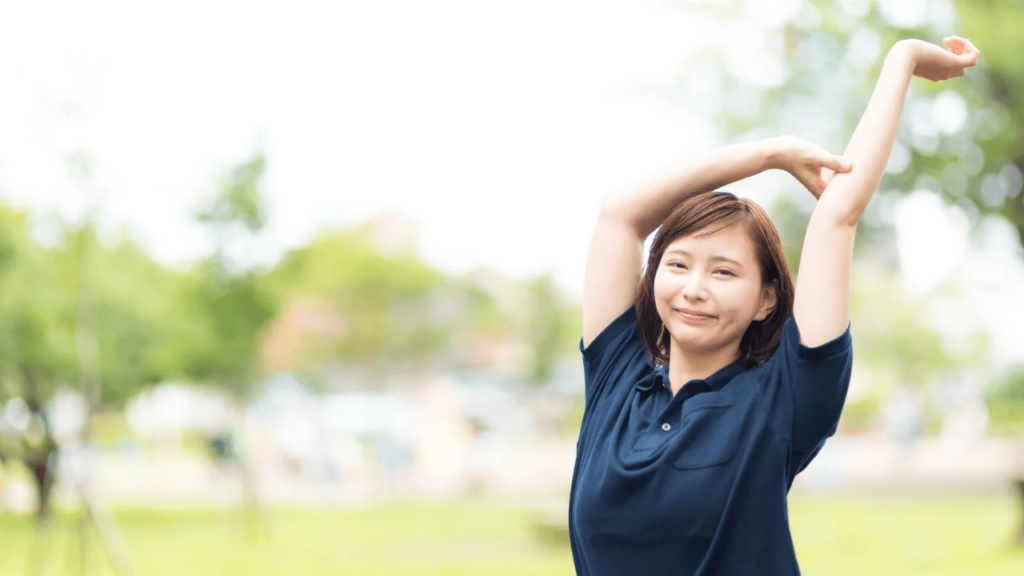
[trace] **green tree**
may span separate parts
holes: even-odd
[[[1020,63],[1020,54],[1024,53],[1024,36],[1020,32],[1024,27],[1024,0],[989,0],[979,1],[957,0],[955,4],[963,35],[978,40],[976,45],[982,46],[984,71],[981,81],[967,96],[977,103],[972,120],[978,124],[972,131],[972,139],[984,155],[983,169],[968,182],[967,191],[977,204],[979,197],[986,212],[994,212],[1016,225],[1020,241],[1024,244],[1024,196],[1020,195],[1024,170],[1024,73]]]
[[[339,362],[372,376],[374,382],[384,382],[388,375],[435,371],[479,365],[480,359],[473,356],[474,344],[514,341],[527,344],[531,358],[522,368],[523,376],[543,383],[554,360],[574,352],[579,330],[579,308],[568,305],[559,297],[550,273],[525,282],[512,281],[484,267],[459,276],[448,276],[424,264],[413,245],[383,249],[379,244],[387,219],[376,218],[341,230],[324,232],[306,246],[292,250],[265,279],[267,289],[283,302],[311,298],[331,310],[330,317],[341,320],[344,330],[316,333],[302,342],[301,351],[292,361],[292,369],[316,374],[323,366]]]
[[[0,460],[14,459],[23,462],[30,472],[38,489],[37,517],[44,521],[50,513],[50,493],[54,478],[50,463],[57,446],[45,407],[59,384],[71,385],[77,373],[74,326],[75,318],[74,294],[60,280],[54,256],[30,238],[24,213],[0,205],[0,375],[3,379],[0,399],[7,402],[7,420],[0,434]]]
[[[1024,0],[929,0],[900,11],[893,10],[897,3],[879,4],[869,0],[836,2],[820,0],[792,3],[800,9],[783,14],[783,18],[765,19],[757,3],[728,0],[706,4],[701,14],[707,25],[724,31],[740,22],[747,25],[752,42],[741,55],[729,40],[703,48],[682,70],[668,93],[706,117],[714,118],[724,140],[735,140],[790,132],[841,153],[867,103],[888,47],[900,39],[914,37],[937,43],[946,35],[969,36],[983,53],[980,62],[962,80],[938,85],[915,79],[909,91],[896,145],[878,196],[928,190],[962,209],[975,224],[981,215],[996,215],[1013,223],[1024,243],[1024,205],[1020,192],[1024,182],[1024,74],[1018,62],[1024,43],[1019,31],[1024,24]],[[891,228],[877,209],[867,214],[858,247],[891,241]],[[814,202],[798,202],[785,209],[798,208],[803,217],[790,223],[800,231]]]
[[[464,319],[465,308],[460,289],[437,271],[424,264],[413,249],[384,252],[375,247],[371,221],[342,230],[323,233],[307,246],[290,251],[279,265],[267,276],[267,286],[284,301],[311,296],[331,308],[344,323],[345,331],[324,338],[297,362],[302,369],[315,371],[328,362],[339,362],[360,367],[381,378],[391,374],[439,367],[450,359],[451,345]]]
[[[22,426],[1,428],[0,435],[0,458],[21,460],[32,473],[39,495],[37,513],[42,520],[50,513],[50,493],[54,480],[53,457],[59,447],[47,409],[50,400],[59,388],[77,389],[82,377],[80,321],[83,313],[80,299],[84,254],[90,253],[92,285],[91,305],[96,345],[94,376],[100,404],[118,408],[142,387],[160,380],[178,369],[171,338],[173,325],[182,315],[174,295],[180,283],[179,274],[158,264],[133,243],[122,237],[110,248],[103,247],[91,226],[63,224],[54,247],[43,247],[30,236],[27,214],[0,204],[0,403],[12,401],[15,412],[23,405],[27,419]]]
[[[263,289],[260,280],[263,275],[253,261],[257,237],[267,224],[268,214],[262,187],[266,166],[265,154],[259,148],[250,159],[237,165],[220,180],[215,195],[196,211],[195,218],[212,232],[215,240],[213,253],[198,263],[186,276],[181,293],[185,305],[190,308],[189,321],[178,326],[178,343],[181,347],[181,370],[191,378],[225,388],[241,400],[248,400],[258,376],[258,345],[260,332],[275,315],[278,305],[272,294]]]
[[[581,311],[578,306],[571,306],[562,301],[552,274],[548,272],[540,275],[526,284],[530,294],[530,304],[524,339],[529,345],[531,352],[531,361],[528,373],[530,380],[539,384],[543,384],[549,381],[552,367],[558,360],[574,353],[578,355],[578,336],[581,332]]]

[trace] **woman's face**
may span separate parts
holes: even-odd
[[[691,235],[678,238],[669,245],[663,255],[655,276],[654,293],[657,310],[673,341],[672,346],[686,352],[705,354],[734,349],[737,355],[741,339],[751,322],[765,319],[775,305],[775,291],[773,286],[762,287],[760,268],[755,255],[754,245],[742,224],[736,223],[713,233],[701,236]]]

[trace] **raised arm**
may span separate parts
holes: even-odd
[[[853,163],[852,171],[832,176],[813,211],[805,236],[796,288],[794,314],[804,345],[812,347],[826,343],[844,332],[849,324],[849,280],[856,225],[880,182],[891,151],[910,79],[914,75],[936,81],[962,76],[966,68],[976,64],[979,53],[969,40],[953,37],[943,41],[951,52],[919,40],[904,40],[896,43],[887,56],[874,91],[843,155]]]
[[[583,297],[583,342],[584,348],[617,317],[634,304],[634,289],[643,266],[643,244],[648,235],[660,225],[676,206],[693,194],[725,186],[771,168],[784,168],[792,172],[806,185],[818,175],[824,166],[838,171],[848,169],[841,158],[806,143],[802,154],[794,155],[793,166],[782,166],[779,161],[782,151],[788,151],[795,139],[780,137],[760,141],[725,146],[697,156],[684,159],[634,186],[607,195],[602,199],[599,217],[593,232],[586,264]],[[816,196],[820,192],[809,186]]]
[[[718,148],[691,158],[686,158],[634,186],[605,196],[602,202],[602,212],[626,221],[641,238],[645,238],[662,223],[675,207],[692,195],[698,192],[717,189],[774,167],[772,160],[778,148],[775,138],[760,141],[730,145]]]

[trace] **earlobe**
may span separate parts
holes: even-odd
[[[777,292],[775,282],[763,288],[761,298],[761,305],[755,317],[755,321],[762,321],[773,311],[777,303]]]

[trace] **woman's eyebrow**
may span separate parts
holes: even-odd
[[[738,267],[742,267],[742,264],[738,261],[728,257],[719,255],[711,256],[710,260],[716,262],[724,262],[732,264]],[[684,256],[691,257],[693,256],[690,253],[684,250],[676,248],[678,249],[671,249],[666,251],[666,253],[677,253]]]

